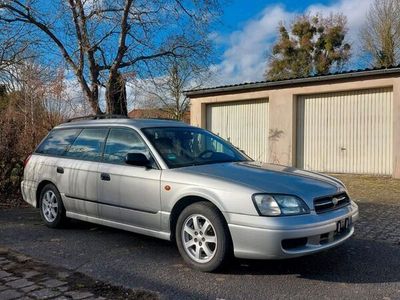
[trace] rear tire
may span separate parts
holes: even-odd
[[[66,216],[66,212],[62,201],[61,196],[57,188],[52,184],[46,184],[41,191],[39,201],[39,206],[41,217],[46,226],[53,228],[57,228],[61,227],[66,224],[67,220]]]
[[[204,272],[212,272],[220,269],[231,255],[232,243],[228,227],[222,215],[219,211],[212,203],[206,202],[197,202],[185,208],[178,218],[175,235],[178,249],[185,262],[194,268]]]

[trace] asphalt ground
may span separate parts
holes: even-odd
[[[74,272],[81,272],[97,280],[124,287],[145,289],[157,292],[162,298],[173,299],[303,299],[400,299],[400,205],[395,205],[372,203],[359,203],[361,216],[354,236],[344,244],[331,250],[310,256],[282,261],[233,260],[229,266],[221,272],[212,274],[198,272],[186,266],[173,243],[132,233],[74,220],[66,229],[50,229],[44,226],[37,210],[30,208],[21,208],[0,210],[0,245],[20,252],[53,265],[62,267]]]

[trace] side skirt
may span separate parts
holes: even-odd
[[[165,240],[170,240],[170,233],[157,231],[143,228],[125,224],[113,221],[105,220],[100,218],[92,217],[76,213],[66,211],[66,215],[67,217],[84,221],[98,224],[111,227],[120,229],[145,235],[146,235],[158,238]]]

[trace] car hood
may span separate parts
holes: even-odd
[[[344,185],[338,180],[329,176],[285,166],[255,162],[233,162],[229,163],[222,163],[196,166],[192,166],[181,169],[181,171],[193,174],[202,175],[211,178],[221,179],[233,183],[244,185],[253,189],[257,192],[276,193],[296,195],[300,197],[308,202],[317,197],[330,195],[345,191]]]

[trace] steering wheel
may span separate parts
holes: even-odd
[[[200,158],[205,158],[204,156],[207,154],[211,154],[210,156],[211,158],[211,155],[215,153],[214,151],[210,150],[206,150],[202,152],[197,156]]]

